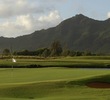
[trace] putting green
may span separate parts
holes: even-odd
[[[0,69],[0,100],[62,100],[60,99],[67,100],[106,100],[110,98],[109,93],[110,95],[110,89],[94,89],[86,86],[86,83],[93,81],[103,81],[110,82],[110,70],[104,69],[106,70],[98,69],[80,69],[62,68],[42,68],[40,69]]]

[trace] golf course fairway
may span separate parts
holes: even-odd
[[[68,68],[60,68],[55,67],[57,68],[44,68],[28,69],[30,68],[12,69],[8,68],[4,69],[0,69],[0,100],[62,100],[60,99],[65,100],[110,100],[110,88],[96,88],[90,87],[86,84],[88,84],[92,82],[103,82],[110,83],[110,70],[108,69],[84,69],[78,68],[80,69]]]

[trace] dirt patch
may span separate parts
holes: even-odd
[[[88,83],[87,86],[93,88],[110,88],[110,83],[102,82],[90,82],[92,83]]]

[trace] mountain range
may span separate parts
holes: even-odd
[[[103,21],[95,20],[86,16],[82,15],[83,14],[79,14],[71,18],[67,19],[63,21],[58,25],[55,27],[51,27],[53,28],[39,30],[27,35],[21,36],[14,38],[12,38],[0,37],[0,49],[2,50],[6,48],[10,48],[12,45],[13,50],[25,50],[23,49],[32,50],[36,50],[39,48],[49,47],[53,41],[60,41],[62,47],[77,51],[88,51],[102,53],[110,53],[110,19],[105,20]]]

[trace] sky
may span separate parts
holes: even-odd
[[[51,27],[54,27],[64,20],[71,17],[75,16],[77,14],[82,14],[91,18],[98,20],[105,20],[109,18],[110,18],[110,0],[0,0],[0,36],[7,37],[15,37],[33,33],[33,32],[44,29],[47,29]]]

